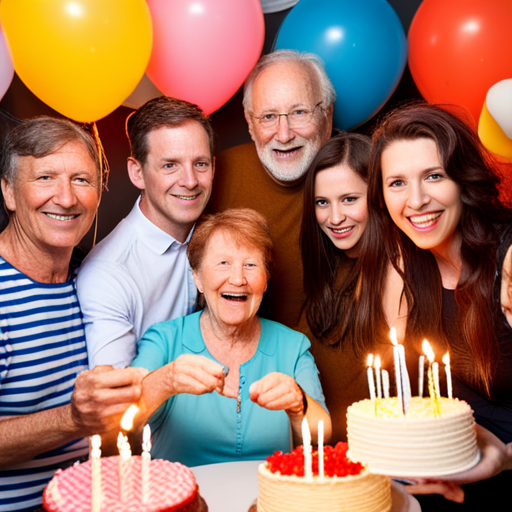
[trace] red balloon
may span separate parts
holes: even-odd
[[[263,47],[264,37],[264,19],[259,0],[183,0],[179,1],[159,0],[147,0],[152,16],[154,36],[152,56],[147,70],[147,74],[156,87],[165,94],[198,104],[208,114],[214,112],[229,100],[241,86],[259,58]]]
[[[421,94],[429,102],[461,105],[469,110],[476,124],[479,118],[487,92],[492,85],[504,79],[512,78],[512,0],[423,0],[412,22],[408,35],[409,49],[409,66],[414,80]]]

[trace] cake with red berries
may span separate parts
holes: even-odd
[[[372,472],[394,476],[432,477],[457,473],[469,469],[479,461],[474,417],[471,408],[466,402],[457,399],[439,398],[434,404],[430,398],[412,397],[406,415],[403,414],[401,403],[396,398],[378,399],[375,403],[367,399],[352,404],[347,411],[347,430],[349,449],[348,453],[352,460],[365,463]]]
[[[161,460],[151,460],[149,467],[149,475],[147,493],[143,503],[141,474],[142,470],[141,457],[135,456],[130,458],[126,482],[126,492],[122,503],[120,496],[119,465],[119,457],[101,458],[101,512],[205,512],[209,509],[199,494],[195,478],[191,470],[182,464]],[[57,472],[44,491],[43,500],[43,507],[46,512],[92,512],[92,475],[91,460]]]
[[[386,476],[371,474],[362,464],[352,462],[347,456],[347,443],[339,443],[334,447],[326,446],[324,450],[324,476],[320,478],[318,468],[318,451],[314,450],[312,456],[312,468],[313,476],[309,479],[304,476],[304,454],[302,446],[287,454],[278,451],[268,458],[266,463],[260,465],[258,469],[259,492],[257,502],[257,512],[309,512],[324,511],[347,512],[385,512],[391,510],[391,497],[390,480]]]

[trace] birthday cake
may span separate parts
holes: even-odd
[[[142,477],[141,479],[142,466],[141,457],[135,456],[130,459],[130,468],[127,474],[124,502],[120,499],[119,457],[101,458],[101,512],[206,512],[208,508],[200,496],[194,475],[190,469],[180,464],[162,460],[154,460],[150,461],[147,493],[143,504]],[[58,471],[45,489],[43,499],[43,507],[46,512],[92,512],[92,477],[91,460],[82,464]]]
[[[347,430],[349,449],[348,453],[352,460],[366,464],[372,472],[396,476],[415,476],[420,477],[448,475],[467,470],[479,461],[479,451],[477,446],[475,424],[471,407],[465,402],[457,399],[439,398],[436,405],[428,398],[412,397],[406,415],[403,414],[401,405],[397,398],[379,399],[375,402],[367,399],[352,404],[347,411]]]
[[[361,464],[350,461],[346,455],[347,447],[346,443],[338,443],[336,447],[326,446],[324,452],[324,478],[318,475],[318,451],[313,451],[312,462],[312,477],[309,479],[304,476],[304,454],[301,446],[289,454],[278,452],[268,458],[266,463],[261,464],[258,469],[259,492],[257,502],[257,512],[311,512],[322,511],[351,512],[385,512],[391,510],[391,500],[390,479],[384,476],[372,474]]]

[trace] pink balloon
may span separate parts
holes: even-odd
[[[147,74],[156,87],[165,94],[198,104],[208,115],[223,105],[233,96],[243,83],[260,56],[264,40],[264,19],[259,0],[185,0],[179,1],[159,0],[147,0],[152,16],[154,36],[152,56],[147,70]]]
[[[0,27],[0,99],[2,98],[8,89],[12,81],[14,74],[14,69],[12,61],[10,56],[2,29]]]

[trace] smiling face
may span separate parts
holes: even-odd
[[[440,254],[450,252],[457,246],[459,238],[457,229],[462,213],[461,191],[459,185],[451,179],[443,168],[436,143],[430,139],[423,138],[412,140],[399,140],[390,144],[382,153],[381,163],[384,200],[393,221],[418,247]]]
[[[352,169],[345,164],[341,164],[319,171],[315,177],[315,211],[316,219],[320,227],[338,249],[345,251],[347,256],[353,258],[358,256],[359,250],[359,242],[366,226],[367,212],[367,185]]]
[[[35,247],[46,252],[53,252],[57,249],[63,249],[68,252],[79,243],[92,224],[100,197],[99,179],[95,163],[86,148],[79,142],[70,142],[51,154],[41,158],[36,158],[29,156],[19,157],[15,178],[12,184],[2,179],[2,189],[7,209],[11,212],[9,225],[14,227],[21,242]]]
[[[287,116],[280,116],[277,125],[272,127],[262,126],[253,116],[260,117],[269,114],[280,114],[302,109],[311,110],[323,100],[317,78],[311,75],[304,67],[292,62],[279,62],[265,69],[256,79],[253,85],[249,112],[245,112],[251,136],[255,143],[259,158],[271,177],[282,184],[293,184],[302,178],[314,157],[324,142],[330,137],[332,126],[332,106],[317,108],[310,122],[303,127],[290,129]]]
[[[216,230],[208,242],[203,260],[198,271],[194,273],[194,278],[199,291],[203,293],[208,307],[208,313],[218,325],[240,327],[250,324],[255,318],[267,285],[267,276],[262,251],[252,246],[239,246],[230,233],[224,230]]]
[[[178,126],[158,128],[147,135],[149,152],[143,168],[138,161],[132,158],[128,159],[128,168],[131,180],[143,193],[140,205],[141,210],[149,220],[180,242],[184,242],[194,224],[204,210],[211,193],[214,170],[214,164],[207,133],[200,123],[192,120]]]

